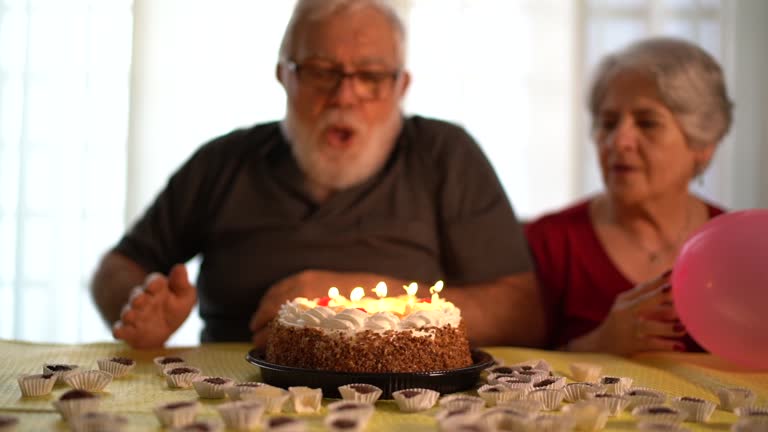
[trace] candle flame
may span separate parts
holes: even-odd
[[[406,286],[404,285],[403,287],[408,295],[411,296],[415,296],[418,290],[418,284],[415,282],[411,282],[410,284]]]
[[[354,302],[361,300],[365,295],[364,289],[361,287],[355,287],[350,294],[350,300]]]
[[[444,282],[442,280],[438,280],[435,284],[435,285],[430,288],[430,293],[433,294],[439,293],[443,290],[444,286]]]
[[[386,284],[384,281],[380,281],[372,291],[380,298],[388,296],[387,295],[388,289]]]
[[[328,291],[328,297],[332,299],[338,298],[337,297],[341,294],[340,293],[337,287],[331,287]]]

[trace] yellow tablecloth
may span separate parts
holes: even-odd
[[[58,384],[50,396],[38,398],[21,398],[16,377],[24,373],[41,373],[43,363],[68,363],[96,369],[96,359],[115,356],[130,357],[139,362],[129,377],[114,380],[106,389],[101,405],[103,410],[124,414],[130,419],[130,431],[149,431],[162,430],[151,409],[160,403],[198,398],[194,390],[171,390],[157,374],[152,360],[155,356],[172,354],[181,356],[208,375],[226,376],[239,381],[259,381],[259,369],[245,361],[245,357],[250,348],[248,344],[208,344],[197,347],[168,349],[152,351],[136,351],[118,343],[74,345],[38,344],[0,340],[0,414],[17,416],[20,420],[18,431],[69,430],[50,403],[68,389]],[[507,364],[536,359],[546,359],[560,375],[570,376],[569,364],[575,362],[590,362],[603,366],[603,374],[632,377],[635,385],[653,387],[671,395],[692,396],[718,402],[715,390],[721,386],[751,387],[758,395],[758,404],[768,405],[768,374],[739,370],[709,355],[676,353],[646,355],[630,359],[607,355],[566,353],[515,348],[497,347],[484,349]],[[379,401],[367,431],[409,431],[438,430],[434,418],[437,408],[421,413],[401,414],[393,401]],[[690,430],[728,430],[737,418],[734,414],[717,409],[708,424],[684,423]],[[631,415],[624,413],[610,420],[606,430],[635,430],[635,423]],[[327,410],[323,409],[317,414],[300,416],[309,423],[309,430],[323,430],[322,419]],[[199,419],[218,417],[214,406],[223,402],[201,400],[203,407]]]

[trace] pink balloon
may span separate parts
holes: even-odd
[[[768,210],[746,210],[721,215],[701,227],[684,245],[676,261],[672,277],[673,295],[676,310],[691,336],[703,347],[713,354],[739,365],[759,369],[768,369]]]

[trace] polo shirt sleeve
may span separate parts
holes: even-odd
[[[215,163],[215,155],[209,143],[196,151],[172,176],[151,204],[118,243],[113,250],[134,260],[147,271],[167,273],[173,265],[187,261],[200,252],[205,229],[202,223],[207,213],[208,208],[206,204],[210,199],[210,185]]]
[[[532,265],[522,229],[492,166],[472,137],[460,127],[447,125],[439,135],[440,140],[438,162],[442,172],[438,207],[442,212],[441,247],[447,278],[462,283],[478,283],[513,274],[532,271]]]

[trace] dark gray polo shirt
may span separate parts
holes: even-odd
[[[521,229],[493,169],[474,140],[459,126],[420,117],[406,118],[392,156],[382,171],[364,183],[336,194],[320,205],[315,204],[302,189],[302,175],[276,122],[233,132],[205,144],[174,174],[154,202],[114,249],[138,262],[146,271],[167,273],[174,264],[187,261],[199,253],[203,258],[197,283],[200,314],[206,325],[201,336],[203,341],[248,341],[251,336],[247,325],[264,292],[275,282],[306,269],[375,273],[410,280],[433,282],[441,278],[451,285],[489,281],[498,277],[531,270],[530,258]]]

